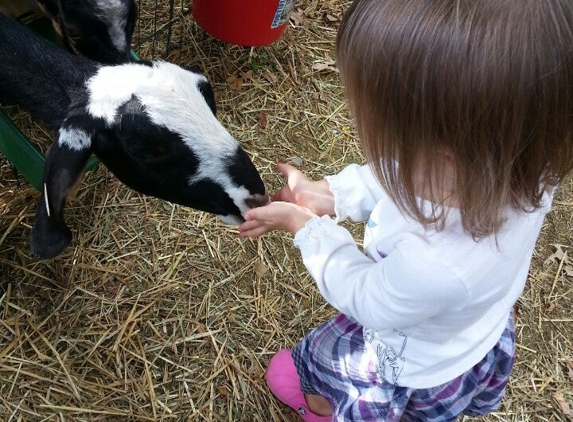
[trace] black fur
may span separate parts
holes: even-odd
[[[0,12],[0,100],[4,103],[17,103],[21,105],[32,114],[54,128],[58,128],[66,117],[73,101],[79,104],[86,104],[88,99],[84,84],[87,79],[95,74],[99,66],[94,62],[81,57],[71,55],[9,18]]]
[[[71,240],[71,231],[65,226],[63,214],[66,198],[81,177],[88,158],[93,153],[125,184],[137,191],[176,203],[240,221],[245,210],[268,202],[268,196],[259,174],[244,151],[224,130],[212,115],[216,111],[212,89],[202,76],[192,75],[172,64],[160,63],[141,62],[117,66],[104,66],[96,62],[70,54],[32,32],[23,26],[0,14],[0,98],[23,106],[35,117],[59,129],[58,137],[47,154],[43,177],[43,187],[31,236],[32,251],[39,258],[50,258],[60,253]],[[100,103],[90,97],[90,78],[118,76],[118,71],[130,81],[132,74],[150,78],[149,73],[163,71],[160,76],[175,75],[193,85],[184,89],[175,100],[185,102],[189,95],[197,95],[205,102],[193,100],[181,107],[191,113],[192,121],[201,122],[195,128],[188,121],[174,120],[172,113],[153,109],[169,123],[156,124],[140,99],[134,94],[122,104],[110,108],[108,103]],[[115,88],[101,83],[96,88],[105,99],[111,94],[115,98]],[[91,106],[113,112],[113,117],[91,111]],[[164,98],[162,88],[157,91],[152,103]],[[197,147],[189,140],[202,134]],[[164,124],[175,124],[173,131]],[[210,145],[221,143],[211,151]],[[202,159],[209,164],[201,167]],[[185,128],[182,135],[176,131]]]

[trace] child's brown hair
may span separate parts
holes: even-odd
[[[453,192],[461,212],[464,229],[476,238],[497,233],[503,224],[504,209],[508,206],[527,212],[540,206],[544,190],[559,183],[573,167],[573,2],[569,0],[355,0],[344,17],[337,40],[337,60],[366,158],[382,184],[401,208],[424,224],[443,224],[445,216],[440,205],[448,204],[439,177],[445,156],[452,160],[455,174]],[[424,192],[429,192],[436,205],[430,216],[420,208],[418,182],[420,168],[423,176]]]

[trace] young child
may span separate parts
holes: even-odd
[[[533,250],[556,187],[573,167],[573,3],[569,0],[355,0],[345,15],[337,37],[337,62],[368,165],[349,165],[337,175],[313,182],[293,167],[279,163],[278,169],[288,180],[269,205],[248,211],[239,230],[243,237],[259,236],[273,230],[289,230],[323,297],[342,314],[311,331],[291,350],[280,350],[270,362],[266,378],[271,391],[308,421],[454,421],[462,414],[479,417],[499,408],[515,357],[512,307],[524,289]],[[362,253],[347,230],[335,223],[345,218],[367,222]]]

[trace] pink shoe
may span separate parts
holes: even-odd
[[[281,401],[298,412],[299,416],[306,422],[332,422],[332,416],[319,416],[310,411],[305,399],[304,394],[300,388],[300,380],[290,350],[279,350],[271,360],[268,367],[266,376],[268,385],[272,393]]]

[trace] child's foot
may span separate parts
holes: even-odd
[[[290,350],[280,350],[270,361],[267,371],[267,383],[271,391],[277,398],[290,407],[297,411],[302,419],[307,422],[330,422],[332,419],[332,415],[326,416],[321,416],[316,414],[311,411],[305,399],[304,393],[300,389],[300,380],[293,361]]]

